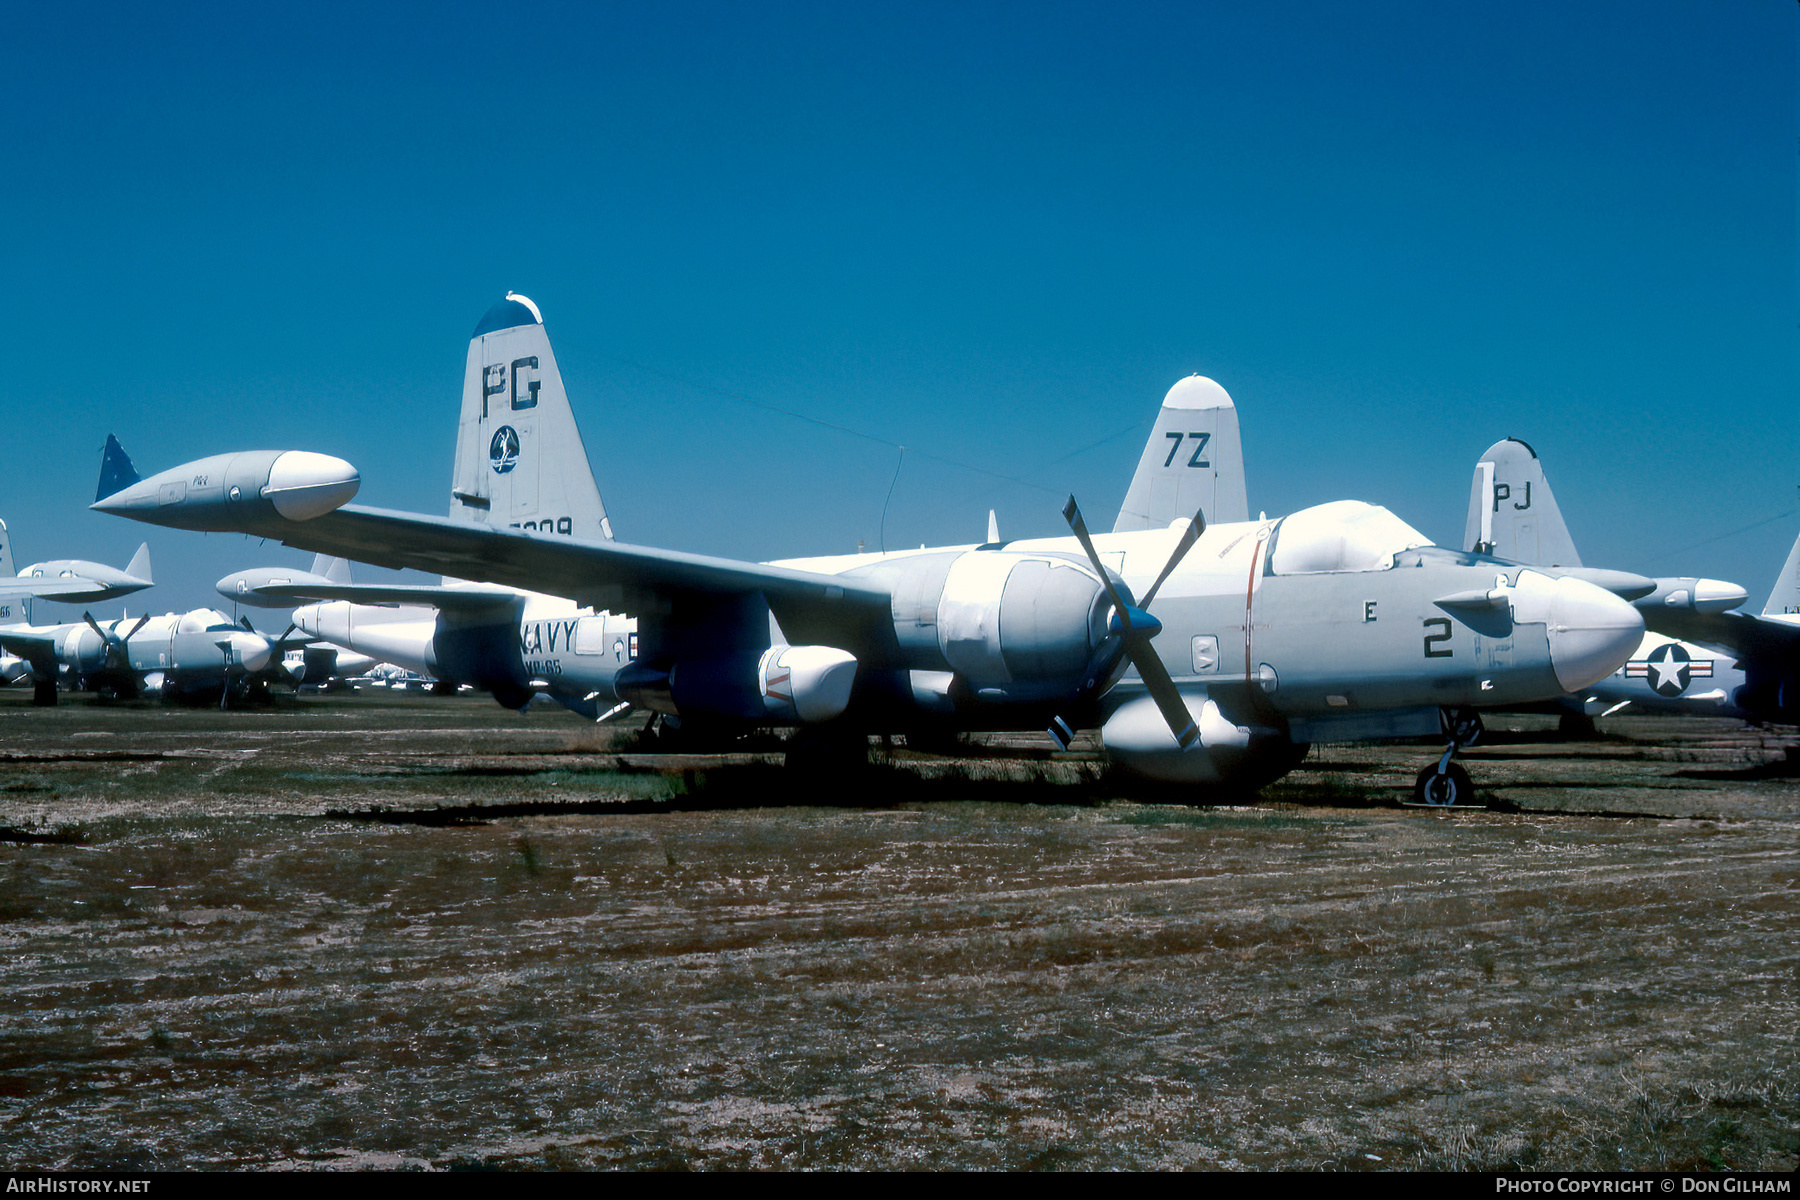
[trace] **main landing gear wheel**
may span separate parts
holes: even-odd
[[[1436,765],[1426,766],[1417,777],[1414,789],[1414,803],[1434,807],[1452,807],[1469,804],[1473,796],[1472,779],[1460,764],[1452,762],[1441,774]]]

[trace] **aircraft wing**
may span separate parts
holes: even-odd
[[[23,577],[10,580],[0,580],[0,597],[30,597],[42,599],[53,599],[62,595],[91,593],[106,586],[91,579],[76,577],[38,578]]]
[[[1785,656],[1800,660],[1800,624],[1734,611],[1707,613],[1684,608],[1666,608],[1647,606],[1642,608],[1647,630],[1682,640],[1715,647],[1740,658],[1755,656]]]
[[[317,584],[301,582],[262,584],[256,590],[258,596],[299,602],[344,601],[368,605],[430,606],[442,611],[475,615],[498,609],[510,609],[522,598],[516,590],[469,587],[448,587],[437,585]]]
[[[1643,609],[1648,630],[1721,650],[1733,656],[1745,676],[1745,685],[1734,698],[1734,702],[1761,720],[1800,724],[1800,624],[1774,616],[1757,616],[1736,612],[1708,613],[1679,609],[1658,610],[1651,607]]]
[[[0,628],[0,649],[30,663],[34,674],[41,679],[54,679],[57,673],[58,665],[54,635],[45,633],[21,633]]]
[[[761,593],[790,642],[855,647],[879,660],[894,641],[890,594],[883,588],[830,575],[681,552],[477,525],[418,514],[349,505],[307,520],[293,520],[273,514],[247,514],[232,526],[241,533],[277,538],[293,547],[394,568],[407,568],[566,597],[597,609],[638,616],[662,615],[685,604]],[[403,589],[381,588],[392,602],[440,604],[443,593],[469,591],[426,587],[402,602]],[[367,592],[325,598],[372,600]],[[329,588],[306,587],[307,596],[324,597]]]

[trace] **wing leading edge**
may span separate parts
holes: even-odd
[[[297,521],[269,513],[242,512],[231,524],[231,531],[280,539],[285,545],[393,568],[408,568],[562,596],[595,609],[642,617],[677,615],[690,604],[712,605],[722,598],[761,595],[790,641],[854,648],[861,660],[873,666],[898,655],[887,590],[840,577],[689,553],[468,524],[419,514],[350,505],[308,520]]]

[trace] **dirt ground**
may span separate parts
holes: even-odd
[[[320,698],[244,714],[84,703],[43,710],[0,690],[0,1169],[417,1168],[849,1168],[1794,1169],[1800,1150],[1800,768],[1795,730],[1759,731],[1731,722],[1615,718],[1598,742],[1558,743],[1545,717],[1498,718],[1465,761],[1493,811],[1429,811],[1396,806],[1431,747],[1327,747],[1253,803],[1215,807],[1106,776],[1090,744],[1057,755],[1046,738],[992,739],[951,760],[882,752],[867,777],[821,794],[797,794],[769,754],[677,759],[634,754],[628,737],[549,710],[516,717],[479,698]]]

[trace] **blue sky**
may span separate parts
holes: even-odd
[[[103,438],[115,431],[145,473],[233,448],[312,448],[360,466],[366,504],[443,511],[466,340],[478,317],[510,288],[541,306],[617,532],[628,541],[755,559],[980,539],[991,506],[1006,536],[1058,533],[1064,493],[1109,525],[1164,390],[1195,370],[1221,381],[1240,406],[1252,507],[1275,513],[1346,496],[1381,503],[1444,544],[1459,540],[1473,461],[1502,435],[1536,446],[1589,564],[1737,579],[1759,605],[1800,526],[1800,405],[1796,289],[1797,15],[1790,0],[1623,3],[922,4],[39,6],[11,14],[4,100],[6,317],[13,348],[0,395],[16,456],[0,492],[20,563],[65,554],[122,564],[147,536],[163,582],[132,608],[216,603],[210,584],[227,571],[308,557],[234,537],[155,530],[88,512]],[[803,413],[867,436],[831,431],[736,399]]]

